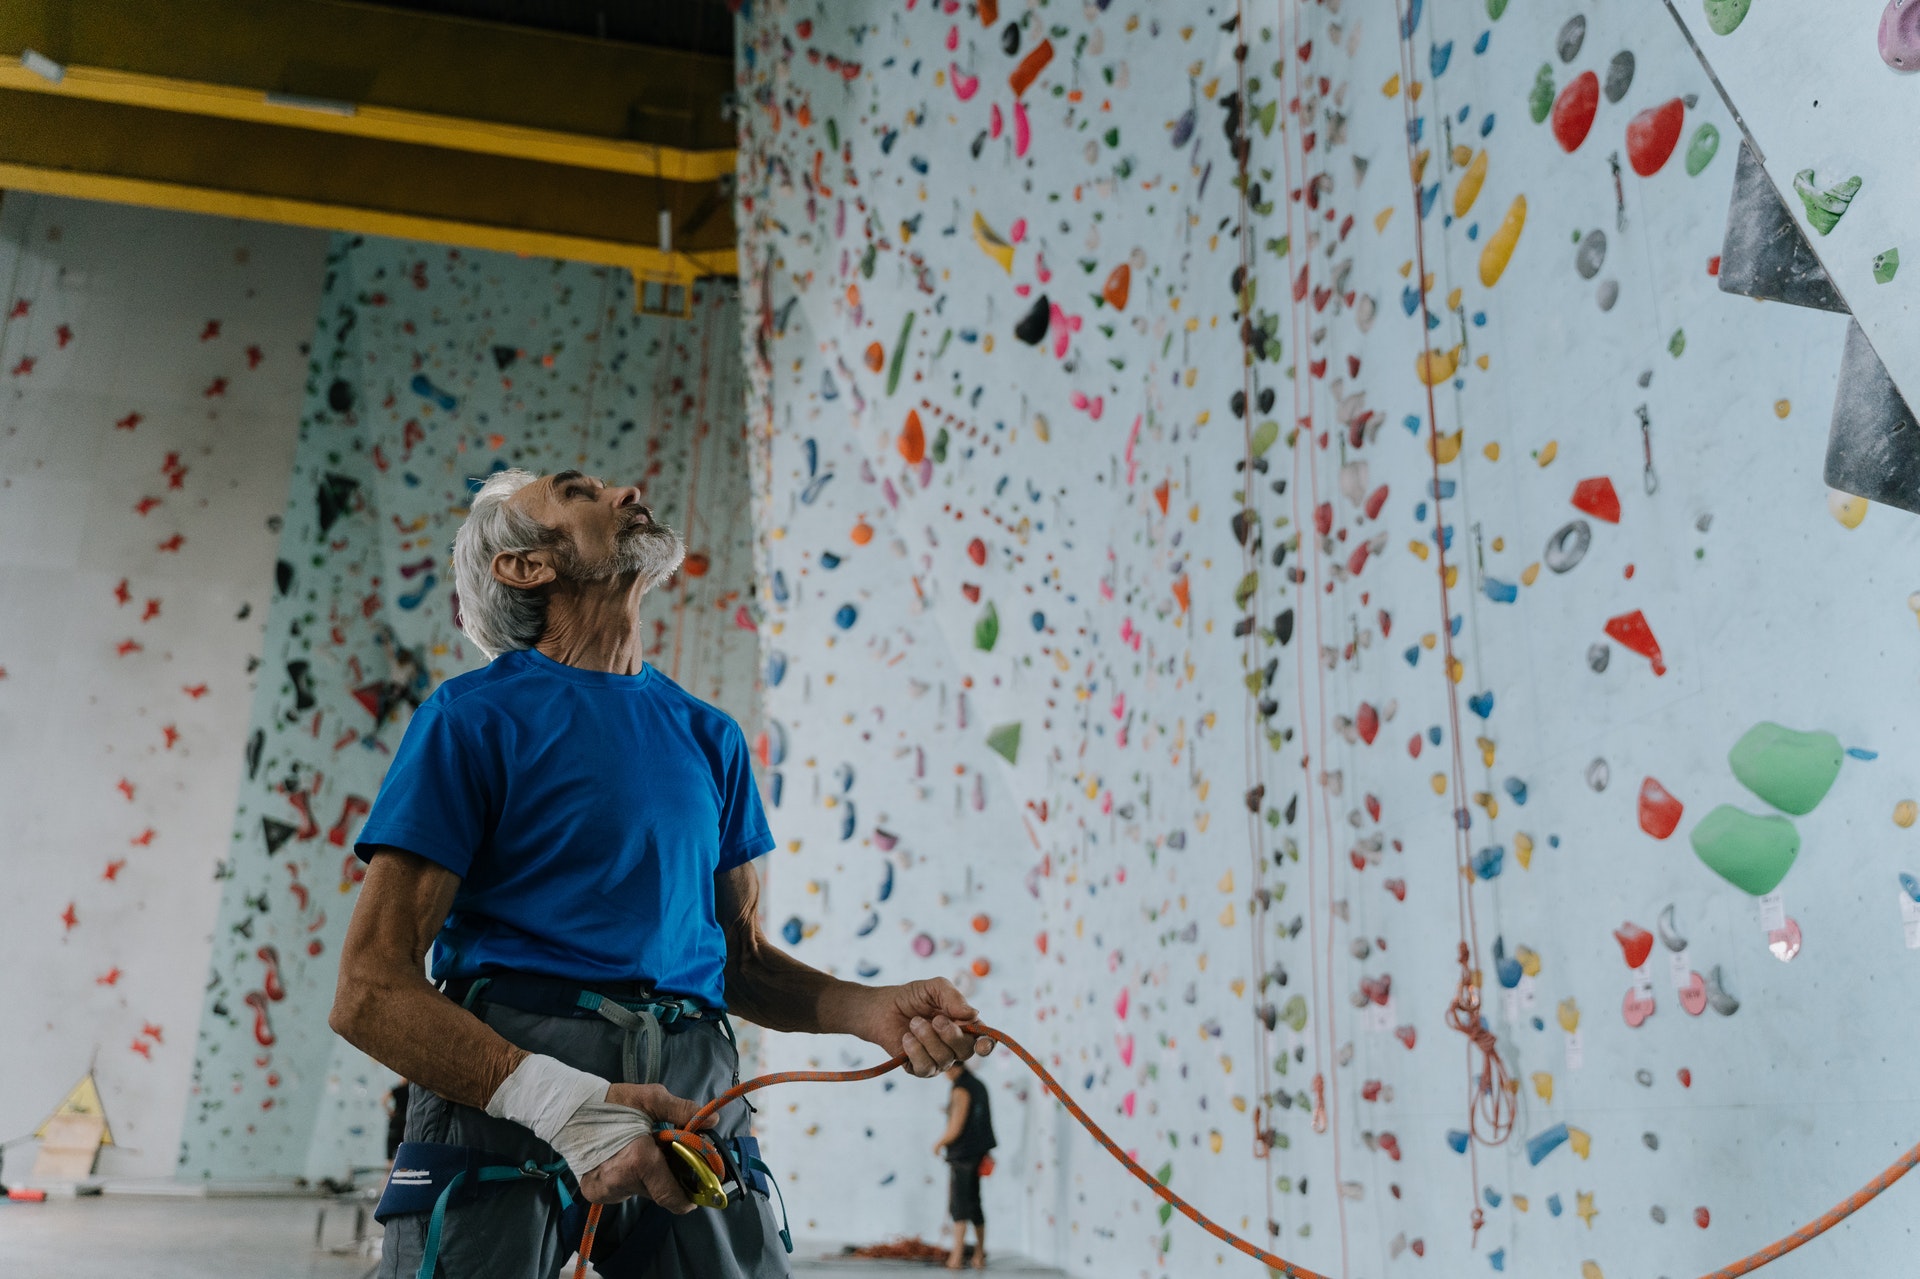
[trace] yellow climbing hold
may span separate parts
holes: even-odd
[[[1594,1202],[1595,1192],[1576,1192],[1576,1213],[1590,1229],[1598,1212]],[[1583,1261],[1583,1279],[1604,1279],[1597,1264]]]
[[[1488,159],[1487,151],[1482,150],[1471,160],[1455,189],[1453,201],[1453,210],[1455,218],[1464,218],[1473,206],[1482,188],[1487,171]]]
[[[1229,869],[1218,884],[1218,890],[1224,893],[1230,893],[1234,891],[1235,884],[1233,871]]]
[[[1220,1154],[1223,1149],[1223,1136],[1218,1130],[1211,1130],[1209,1137],[1209,1146],[1211,1153]]]
[[[1531,586],[1537,578],[1541,566],[1539,562],[1534,562],[1526,567],[1521,574],[1520,579],[1523,586]]]
[[[1544,1102],[1551,1102],[1553,1094],[1554,1084],[1553,1076],[1547,1072],[1533,1072],[1531,1078],[1537,1097]]]
[[[1430,632],[1422,635],[1420,642],[1424,648],[1431,651],[1436,647],[1437,641],[1437,634]]]
[[[1448,784],[1448,780],[1445,774],[1437,772],[1430,777],[1430,785],[1436,795],[1445,795]]]
[[[1499,226],[1490,237],[1480,259],[1479,277],[1484,287],[1493,287],[1501,277],[1511,258],[1521,234],[1526,219],[1527,203],[1524,195],[1517,195]]]
[[[1448,663],[1448,673],[1452,683],[1459,684],[1463,678],[1464,672],[1464,667],[1457,657],[1450,657]],[[1449,572],[1453,571],[1450,565]]]
[[[1493,768],[1496,757],[1496,744],[1489,738],[1483,736],[1476,738],[1476,744],[1479,750],[1485,767]]]
[[[1557,456],[1557,441],[1550,441],[1537,453],[1537,464],[1543,468],[1551,464]]]
[[[1428,448],[1429,455],[1442,465],[1450,463],[1457,458],[1463,442],[1464,428],[1449,435],[1434,434],[1429,437]],[[1452,366],[1447,368],[1450,375]]]
[[[1497,442],[1490,443],[1483,448],[1483,455],[1490,461],[1498,461],[1500,456],[1500,447]]]
[[[1422,181],[1425,167],[1432,153],[1428,150],[1422,149],[1416,156],[1413,162],[1412,169],[1413,181],[1417,185]]]
[[[987,255],[995,260],[1010,275],[1013,269],[1014,247],[990,227],[980,212],[976,211],[973,218],[972,229],[976,242]]]
[[[1589,1158],[1591,1147],[1591,1135],[1582,1129],[1569,1126],[1568,1130],[1569,1144],[1574,1153],[1583,1160]]]
[[[1848,529],[1857,528],[1866,517],[1869,505],[1867,499],[1830,489],[1828,495],[1828,507],[1835,519]]]
[[[1521,967],[1523,975],[1530,977],[1537,977],[1541,971],[1542,963],[1539,954],[1529,947],[1521,946],[1516,949],[1515,958]]]
[[[1581,1279],[1605,1279],[1600,1266],[1591,1260],[1582,1261],[1581,1270]],[[1590,1207],[1591,1196],[1585,1196]]]
[[[1458,167],[1468,164],[1473,155],[1472,148],[1464,144],[1455,144],[1450,154],[1453,164]]]
[[[1504,537],[1495,536],[1491,543],[1491,548],[1497,553],[1504,551]]]
[[[1445,568],[1443,575],[1443,579],[1447,588],[1452,589],[1458,585],[1458,565],[1449,563]]]
[[[1580,1013],[1575,999],[1570,997],[1560,1001],[1557,1007],[1557,1020],[1563,1030],[1570,1034],[1577,1031],[1580,1019]]]
[[[1788,399],[1783,398],[1775,402],[1774,407],[1777,418],[1784,419],[1788,417],[1791,411],[1791,405]]]
[[[1522,1212],[1528,1211],[1529,1205],[1529,1201],[1525,1195],[1513,1194],[1512,1200],[1516,1209]]]
[[[1490,356],[1486,354],[1482,354],[1475,359],[1476,366],[1484,372],[1490,367]]]
[[[1456,287],[1447,295],[1446,309],[1450,311],[1459,309],[1462,303],[1463,293],[1462,288]]]
[[[1415,556],[1423,561],[1428,558],[1429,552],[1425,543],[1418,541],[1410,541],[1409,545],[1409,549]]]
[[[1920,806],[1912,800],[1903,800],[1896,805],[1893,815],[1893,819],[1896,825],[1904,829],[1912,827],[1920,813]]]
[[[1400,91],[1401,83],[1400,76],[1396,73],[1387,80],[1382,88],[1383,95],[1390,99],[1396,97]]]
[[[1399,274],[1404,278],[1409,278],[1413,267],[1413,260],[1408,260],[1403,263],[1399,269]]]
[[[1534,846],[1531,836],[1523,832],[1515,835],[1515,849],[1516,859],[1523,870],[1529,868]]]
[[[1235,923],[1235,911],[1233,903],[1229,903],[1219,917],[1219,922],[1222,927],[1232,927]]]
[[[1374,223],[1377,232],[1384,232],[1384,231],[1394,212],[1394,206],[1388,206],[1375,216]]]

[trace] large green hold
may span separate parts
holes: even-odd
[[[975,647],[982,651],[992,651],[997,642],[1000,626],[997,610],[991,601],[976,622],[973,637]]]
[[[1704,7],[1710,29],[1717,35],[1728,35],[1741,25],[1750,10],[1751,0],[1704,0]]]
[[[1529,95],[1529,115],[1535,124],[1543,123],[1551,112],[1555,96],[1554,76],[1551,64],[1542,64]]]
[[[1729,763],[1736,778],[1761,800],[1784,812],[1800,816],[1809,813],[1820,803],[1837,778],[1844,754],[1840,741],[1829,732],[1800,732],[1769,722],[1761,722],[1747,731],[1729,752]]]
[[[1757,897],[1775,889],[1793,865],[1800,847],[1799,835],[1791,822],[1779,816],[1754,816],[1726,804],[1715,807],[1692,831],[1689,839],[1696,854],[1711,869],[1736,887]]]
[[[987,735],[987,745],[1011,764],[1017,763],[1023,725],[1017,721],[996,727]]]

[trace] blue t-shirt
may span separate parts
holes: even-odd
[[[364,861],[383,845],[418,854],[462,877],[453,907],[431,951],[430,972],[437,981],[505,970],[590,982],[652,982],[656,990],[723,1008],[726,941],[715,917],[714,877],[766,853],[774,844],[750,768],[745,736],[733,718],[687,693],[649,665],[631,676],[575,668],[532,650],[516,650],[443,683],[413,715],[354,848]]]

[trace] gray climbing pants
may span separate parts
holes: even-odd
[[[766,1197],[743,1187],[725,1211],[702,1208],[679,1217],[638,1198],[605,1207],[598,1230],[595,1271],[611,1279],[787,1279],[790,1272],[774,1208]],[[670,1032],[652,1025],[636,1034],[603,1019],[544,1016],[485,1002],[474,1011],[511,1043],[616,1081],[662,1084],[676,1096],[702,1103],[730,1087],[738,1072],[738,1054],[716,1020],[683,1021]],[[515,1180],[447,1208],[435,1279],[555,1279],[571,1248],[562,1238],[560,1200],[546,1181]],[[411,1089],[405,1140],[470,1146],[519,1160],[554,1161],[556,1152],[525,1127],[446,1100],[414,1084]],[[379,1273],[382,1279],[414,1279],[424,1255],[428,1218],[422,1213],[392,1219],[387,1224]],[[745,1132],[748,1111],[743,1100],[724,1108],[711,1134],[721,1139]],[[657,1060],[657,1078],[643,1077]]]

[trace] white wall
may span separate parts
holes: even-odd
[[[0,897],[0,1006],[0,1132],[8,1139],[32,1129],[94,1063],[117,1146],[103,1153],[99,1171],[114,1177],[166,1177],[174,1169],[197,1014],[256,674],[325,236],[286,228],[9,193],[0,205],[0,661],[0,858],[7,889]],[[31,1163],[29,1147],[15,1150],[16,1173]]]

